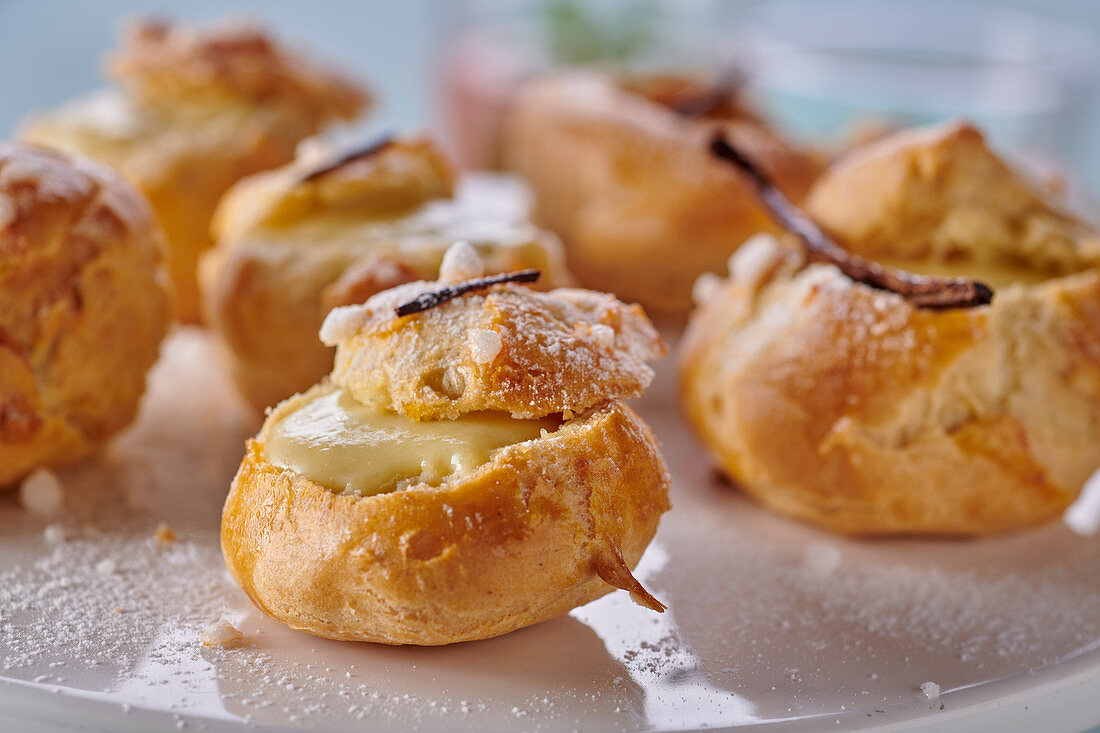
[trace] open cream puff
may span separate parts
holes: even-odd
[[[107,166],[49,150],[0,142],[0,487],[8,485],[40,466],[54,466],[83,458],[132,421],[145,388],[146,374],[156,359],[168,326],[170,305],[163,232],[144,198]]]
[[[325,315],[335,306],[360,303],[376,293],[404,282],[436,279],[446,247],[456,240],[468,241],[482,257],[488,273],[533,267],[543,272],[542,282],[549,287],[570,284],[557,241],[518,216],[493,210],[496,202],[455,195],[455,174],[450,164],[432,143],[421,138],[389,139],[340,155],[321,150],[306,150],[292,165],[243,180],[228,193],[214,220],[218,244],[204,259],[200,273],[208,319],[220,335],[230,369],[245,399],[261,410],[311,386],[331,369],[333,352],[316,339]]]
[[[490,637],[560,615],[619,587],[655,611],[664,609],[631,574],[668,505],[668,474],[650,429],[620,400],[641,393],[653,376],[645,361],[664,353],[663,343],[640,309],[595,292],[562,288],[544,294],[515,283],[528,275],[483,277],[483,265],[469,244],[449,249],[437,281],[405,284],[371,297],[365,304],[334,309],[323,325],[322,339],[338,348],[332,377],[276,407],[249,448],[226,500],[222,526],[222,549],[230,572],[261,610],[293,627],[326,637],[400,644],[436,645]]]
[[[809,213],[849,250],[935,277],[915,276],[848,255],[831,261],[819,251],[765,234],[751,240],[730,260],[730,279],[700,286],[702,304],[690,322],[681,357],[681,391],[686,414],[723,469],[748,492],[773,509],[845,533],[867,535],[900,533],[982,535],[1030,526],[1060,515],[1100,464],[1100,234],[990,152],[979,132],[964,123],[894,134],[846,156],[821,177],[809,197]],[[811,222],[793,215],[791,230],[804,239],[816,237]],[[972,281],[941,278],[961,275],[992,282],[997,294]]]
[[[28,120],[21,135],[30,142],[79,152],[113,165],[148,197],[168,236],[176,316],[191,321],[199,319],[199,298],[195,270],[200,253],[211,245],[210,219],[221,196],[234,182],[249,174],[279,166],[292,159],[298,143],[336,121],[354,119],[368,102],[359,84],[274,42],[267,33],[254,27],[230,24],[199,30],[148,19],[131,25],[122,49],[111,58],[108,69],[120,88],[99,92]]]

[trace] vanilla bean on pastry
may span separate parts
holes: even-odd
[[[361,303],[377,293],[405,282],[437,279],[449,246],[464,241],[473,253],[469,267],[456,261],[449,284],[497,273],[531,269],[541,270],[547,289],[571,283],[557,240],[527,222],[522,211],[509,211],[496,199],[497,187],[477,188],[458,183],[451,163],[430,140],[412,137],[390,137],[365,149],[336,155],[307,148],[292,165],[243,180],[224,197],[213,222],[218,244],[204,257],[199,269],[207,316],[222,345],[221,353],[244,397],[260,411],[312,385],[332,368],[332,351],[316,339],[323,320],[332,307]]]
[[[928,308],[890,290],[868,287],[835,264],[812,254],[807,244],[763,234],[751,239],[731,258],[728,278],[699,282],[700,306],[692,316],[680,352],[680,390],[685,415],[719,465],[733,482],[771,509],[848,535],[983,535],[1029,527],[1059,517],[1100,465],[1100,356],[1100,231],[1065,209],[1047,191],[999,159],[970,124],[955,122],[891,135],[845,155],[821,176],[806,199],[807,214],[850,253],[924,275],[986,281],[997,285],[997,297],[982,307]]]
[[[885,267],[875,262],[847,252],[822,231],[814,222],[790,202],[787,198],[749,158],[730,144],[721,132],[711,140],[710,150],[718,158],[734,164],[751,180],[761,200],[779,223],[788,231],[795,235],[805,248],[810,260],[834,265],[852,279],[872,287],[897,293],[918,307],[931,308],[965,308],[988,304],[992,300],[993,292],[989,286],[980,282],[963,278],[946,279],[916,275],[896,268]]]
[[[561,236],[569,267],[583,285],[612,292],[625,300],[643,305],[651,315],[680,318],[691,309],[691,286],[702,272],[721,273],[730,254],[751,235],[760,231],[779,232],[747,181],[705,149],[716,128],[724,131],[739,148],[747,150],[791,200],[801,201],[822,166],[815,155],[789,141],[754,114],[731,88],[736,79],[720,80],[716,86],[690,77],[643,78],[588,70],[570,70],[542,76],[524,85],[510,111],[505,146],[505,160],[532,186],[534,221]]]
[[[338,349],[331,377],[273,408],[233,481],[223,512],[222,548],[229,571],[260,609],[290,626],[326,637],[397,644],[438,645],[491,637],[558,616],[620,587],[646,608],[663,612],[664,605],[631,573],[668,507],[669,477],[651,430],[621,401],[644,390],[654,375],[645,362],[666,350],[642,310],[599,293],[568,288],[542,293],[509,281],[401,317],[394,309],[474,269],[472,247],[458,244],[447,253],[440,282],[413,282],[379,293],[362,304],[337,308],[326,319],[320,336]]]
[[[339,155],[333,160],[325,162],[315,168],[304,173],[299,180],[300,183],[307,183],[353,162],[368,158],[385,150],[394,143],[393,135],[387,134],[362,147],[356,148]]]
[[[507,273],[498,275],[472,279],[455,285],[445,285],[435,290],[422,293],[410,301],[395,307],[396,316],[404,316],[424,311],[430,308],[436,307],[454,298],[459,297],[467,293],[485,289],[497,284],[512,283],[532,283],[537,281],[542,273],[536,270],[525,270],[517,272]]]

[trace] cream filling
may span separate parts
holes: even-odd
[[[476,244],[496,244],[500,246],[519,246],[538,239],[538,230],[529,223],[511,218],[478,216],[477,211],[448,199],[430,201],[413,208],[401,208],[391,211],[357,211],[353,208],[349,210],[319,210],[301,214],[295,221],[286,224],[266,225],[262,228],[263,240],[299,242],[305,240],[322,245],[336,246],[361,243],[384,244],[398,244],[401,249],[441,248],[440,242],[467,241]]]
[[[1030,269],[1025,266],[1016,266],[998,263],[950,262],[899,260],[886,258],[875,260],[886,266],[899,268],[915,274],[948,278],[970,278],[982,281],[996,289],[1015,284],[1033,285],[1049,280],[1053,275]]]
[[[265,458],[269,463],[292,470],[337,493],[372,495],[400,489],[415,483],[438,485],[446,478],[471,472],[487,462],[495,451],[506,446],[538,438],[560,427],[561,417],[555,416],[531,420],[514,419],[505,413],[491,412],[470,413],[458,419],[418,422],[397,414],[363,405],[341,388],[319,394],[280,418],[268,430],[264,443]]]

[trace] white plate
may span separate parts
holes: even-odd
[[[670,608],[664,616],[640,609],[620,591],[561,618],[496,639],[441,648],[404,648],[329,641],[291,631],[257,613],[225,575],[218,547],[218,511],[246,438],[257,426],[239,406],[203,332],[183,328],[168,340],[138,423],[96,461],[60,472],[66,488],[64,511],[53,522],[66,539],[48,545],[45,521],[26,514],[11,495],[0,502],[0,712],[15,730],[54,730],[69,726],[103,730],[237,729],[248,723],[307,729],[374,728],[405,730],[628,730],[760,726],[793,729],[932,726],[963,730],[1081,730],[1100,722],[1100,536],[1077,536],[1060,522],[1020,535],[978,542],[845,541],[771,515],[714,479],[708,461],[675,415],[670,358],[661,363],[658,382],[637,406],[659,435],[675,478],[674,505],[642,563],[639,575]],[[224,615],[243,631],[248,644],[235,649],[207,649],[198,642],[203,627]],[[162,520],[176,529],[178,541],[158,544],[152,533]],[[921,693],[925,681],[940,685],[938,700]]]

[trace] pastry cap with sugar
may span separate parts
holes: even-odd
[[[144,19],[129,25],[121,50],[110,59],[108,71],[139,99],[149,103],[175,105],[187,100],[232,98],[251,104],[288,104],[307,111],[319,121],[355,118],[369,102],[369,96],[358,83],[327,67],[309,60],[273,40],[263,29],[244,23],[227,23],[201,30],[160,20]]]
[[[385,216],[402,213],[430,201],[452,198],[455,185],[455,170],[445,155],[428,138],[409,137],[383,140],[363,149],[340,155],[319,146],[303,144],[293,164],[244,179],[226,194],[213,220],[213,231],[219,239],[237,239],[258,228],[287,226],[319,214],[342,213]]]
[[[507,411],[517,417],[533,417],[568,411],[580,412],[613,399],[635,397],[647,387],[654,374],[645,362],[667,352],[662,339],[639,306],[623,304],[612,295],[565,287],[544,294],[515,284],[496,285],[486,290],[471,292],[411,315],[397,317],[395,309],[422,294],[481,275],[480,259],[469,245],[457,244],[447,252],[438,282],[414,282],[382,292],[360,305],[337,308],[330,313],[321,330],[322,341],[338,348],[331,379],[348,389],[362,403],[388,408],[417,420],[452,419],[464,413],[483,410]]]
[[[809,197],[809,213],[853,252],[905,264],[916,272],[950,272],[992,283],[997,290],[990,304],[967,308],[919,309],[899,295],[854,281],[834,265],[811,261],[794,238],[761,234],[743,244],[731,258],[727,280],[699,282],[699,303],[680,345],[680,382],[683,412],[724,471],[743,489],[774,510],[853,535],[985,535],[1024,528],[1059,517],[1100,464],[1100,268],[1097,257],[1098,230],[1067,212],[988,149],[978,131],[961,122],[897,134],[850,153],[822,176]]]

